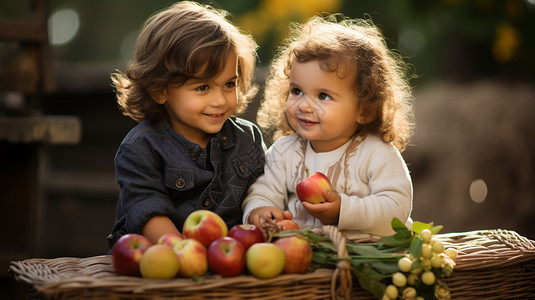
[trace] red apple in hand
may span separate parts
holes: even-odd
[[[329,180],[324,174],[319,172],[315,172],[297,185],[296,190],[297,195],[300,201],[305,202],[313,203],[313,204],[325,202],[326,200],[322,194],[325,189],[331,190],[331,185]],[[308,168],[306,171],[308,176]]]
[[[118,239],[115,244],[112,251],[112,263],[115,270],[118,275],[131,276],[140,276],[139,263],[143,254],[152,244],[147,238],[142,235],[130,233],[132,234],[125,234]]]
[[[261,230],[257,226],[250,224],[240,224],[232,227],[228,233],[228,236],[236,239],[241,242],[244,247],[245,251],[252,245],[256,243],[263,242],[265,241],[264,236]]]
[[[277,224],[279,226],[281,231],[290,230],[297,230],[301,228],[292,220],[284,219],[286,220],[278,221]]]
[[[178,276],[180,277],[191,278],[197,276],[202,276],[206,273],[208,269],[208,265],[207,250],[205,246],[198,241],[194,239],[185,239],[180,241],[174,245],[173,249],[178,259],[179,265]]]
[[[245,266],[245,250],[242,244],[237,239],[230,237],[222,237],[211,243],[208,249],[208,263],[211,271],[216,274],[226,277],[231,277],[240,275],[243,271]]]
[[[184,222],[183,229],[183,237],[195,239],[202,243],[206,248],[216,239],[227,236],[228,230],[227,226],[222,218],[214,212],[207,210],[198,210],[191,213]]]
[[[311,247],[309,243],[305,238],[298,236],[289,236],[277,239],[274,243],[276,245],[284,252],[286,263],[283,270],[283,273],[288,274],[298,274],[305,273],[308,269],[312,260],[313,253]]]

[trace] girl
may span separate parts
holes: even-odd
[[[127,233],[141,233],[155,243],[163,233],[182,231],[182,226],[187,216],[196,209],[208,209],[220,215],[229,227],[242,222],[241,204],[251,183],[263,172],[265,146],[259,129],[249,122],[230,115],[244,111],[256,88],[252,83],[254,66],[256,58],[256,45],[250,36],[241,33],[225,19],[223,11],[184,0],[148,18],[138,38],[134,58],[124,74],[118,72],[112,77],[117,93],[117,101],[124,114],[139,122],[122,141],[115,158],[116,177],[120,188],[116,222],[108,239],[110,249],[119,237]]]
[[[391,221],[395,216],[411,227],[410,213],[412,208],[412,184],[407,167],[400,153],[406,146],[412,131],[410,102],[411,98],[411,89],[402,73],[401,62],[388,49],[380,32],[371,22],[348,19],[337,21],[334,15],[326,18],[314,17],[302,26],[293,28],[293,33],[274,59],[266,86],[265,97],[258,114],[259,125],[273,134],[275,141],[266,154],[265,172],[250,188],[243,204],[244,212],[243,221],[262,226],[262,218],[279,220],[292,218],[300,227],[317,226],[335,224],[351,238],[361,238],[370,234],[382,236],[392,234]],[[324,173],[331,181],[333,191],[323,190],[326,202],[317,204],[300,201],[296,194],[296,185],[307,177],[307,171]]]

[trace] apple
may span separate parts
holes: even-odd
[[[180,233],[176,232],[170,232],[163,235],[158,239],[157,244],[163,244],[173,247],[175,244],[184,239],[184,238]]]
[[[139,265],[140,273],[143,278],[158,279],[170,279],[175,277],[179,270],[179,264],[177,256],[173,250],[173,248],[167,245],[159,244],[155,244],[147,249],[142,256]]]
[[[252,245],[246,252],[246,263],[248,271],[254,276],[263,279],[267,279],[272,278],[280,274],[284,268],[286,262],[284,253],[280,247],[272,243],[263,242],[265,243],[257,243]]]
[[[277,224],[281,231],[290,230],[297,230],[301,228],[293,221],[288,219],[284,219],[286,220],[278,221]]]
[[[260,228],[252,224],[238,224],[240,225],[235,225],[228,231],[228,236],[237,239],[243,246],[246,252],[250,246],[256,243],[265,242],[264,236]]]
[[[299,199],[301,201],[309,202],[314,204],[321,203],[326,201],[322,194],[325,189],[331,190],[331,185],[329,180],[323,173],[319,172],[315,172],[297,185],[296,188],[296,192]],[[308,176],[308,169],[307,174]]]
[[[184,237],[199,240],[206,248],[215,240],[221,237],[227,236],[228,228],[224,221],[220,216],[213,212],[208,210],[196,210],[189,215],[186,219],[183,226],[183,233]]]
[[[140,260],[143,254],[152,244],[149,239],[139,234],[130,233],[122,236],[117,240],[112,250],[112,263],[116,273],[119,275],[130,276],[140,276],[139,265]]]
[[[276,245],[284,252],[286,263],[282,272],[286,274],[300,274],[305,273],[308,269],[311,263],[313,254],[311,245],[306,238],[296,235],[294,236],[283,237],[278,239],[273,243]]]
[[[226,277],[231,277],[241,275],[245,267],[245,248],[238,240],[232,237],[221,237],[211,243],[208,249],[208,261],[210,269],[213,273]]]
[[[198,241],[194,239],[185,239],[180,241],[174,245],[173,249],[178,259],[179,265],[178,277],[190,278],[203,275],[207,272],[208,268],[208,264],[207,251],[206,247]]]

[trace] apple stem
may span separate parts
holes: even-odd
[[[271,243],[272,239],[274,235],[274,231],[269,231],[268,238],[268,243]]]
[[[309,170],[310,169],[306,168],[305,167],[306,177],[309,177],[310,173],[309,175]]]

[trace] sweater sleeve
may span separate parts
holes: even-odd
[[[261,207],[274,206],[278,207],[282,210],[284,210],[287,203],[286,174],[285,169],[284,152],[284,148],[278,139],[266,152],[266,163],[264,169],[264,174],[257,178],[257,180],[252,184],[248,190],[248,193],[242,205],[243,213],[243,222],[244,224],[248,223],[249,216],[252,210]]]
[[[162,183],[163,174],[158,169],[157,164],[150,153],[147,151],[142,151],[128,144],[122,144],[119,149],[115,159],[117,181],[120,187],[120,192],[117,210],[117,221],[109,238],[109,243],[112,244],[122,235],[128,233],[140,233],[146,222],[152,217],[158,215],[166,215],[172,218],[176,214],[176,210],[165,190],[165,186]]]
[[[367,147],[353,167],[361,182],[369,188],[368,192],[358,196],[341,194],[341,204],[339,222],[338,226],[340,230],[357,231],[382,236],[393,234],[391,223],[392,219],[396,217],[406,224],[410,223],[410,215],[412,208],[412,185],[408,169],[399,151],[389,144],[378,142],[372,147]]]

